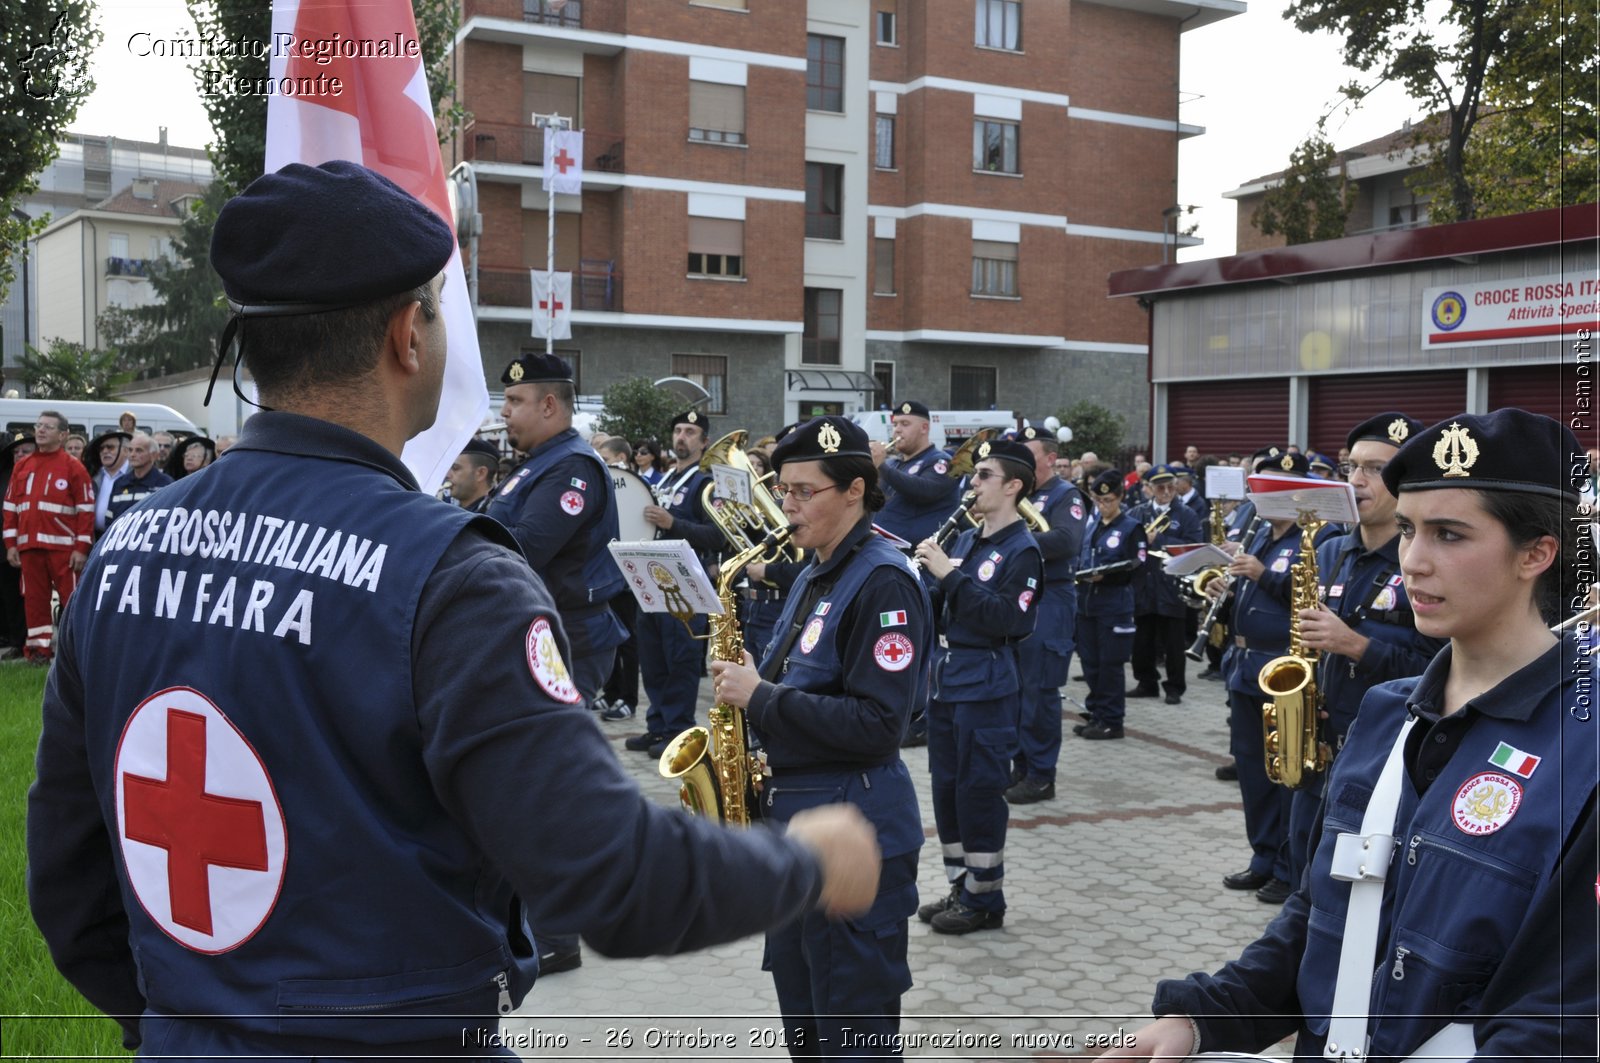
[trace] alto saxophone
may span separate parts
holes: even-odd
[[[1324,772],[1332,755],[1321,733],[1321,692],[1314,681],[1318,652],[1304,648],[1299,611],[1319,607],[1318,570],[1314,537],[1324,522],[1303,514],[1298,522],[1301,532],[1300,557],[1291,568],[1290,635],[1288,653],[1267,663],[1258,675],[1259,686],[1269,699],[1262,707],[1266,773],[1269,779],[1292,790],[1304,787],[1307,774]]]
[[[751,753],[745,710],[719,700],[708,712],[708,727],[692,727],[671,740],[660,759],[658,769],[663,778],[680,780],[680,804],[692,815],[715,816],[727,824],[747,825],[763,778],[767,772],[761,758]],[[744,646],[736,612],[735,584],[748,564],[778,560],[793,532],[787,525],[722,564],[716,588],[723,613],[709,617],[710,659],[720,661],[743,662]]]

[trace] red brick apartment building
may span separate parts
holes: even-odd
[[[480,342],[491,381],[517,351],[533,346],[528,268],[544,266],[547,236],[541,136],[532,114],[571,114],[585,131],[583,196],[557,196],[556,268],[574,271],[573,337],[558,344],[578,365],[580,391],[594,393],[625,377],[683,375],[707,386],[717,427],[768,431],[799,416],[875,408],[893,397],[918,397],[933,407],[1014,409],[1038,418],[1085,397],[1125,413],[1135,438],[1147,431],[1147,322],[1137,306],[1105,296],[1110,272],[1161,262],[1175,241],[1163,212],[1175,202],[1178,139],[1203,132],[1178,121],[1179,34],[1243,11],[1238,0],[640,0],[465,0],[455,54],[458,89],[472,120],[448,149],[450,165],[471,164],[484,222],[477,250]]]

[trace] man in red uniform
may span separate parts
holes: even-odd
[[[35,424],[36,453],[18,462],[5,496],[3,531],[7,563],[22,570],[22,584],[27,633],[23,656],[31,662],[48,663],[53,658],[51,603],[52,587],[65,608],[90,550],[95,505],[92,485],[85,467],[62,449],[68,433],[68,421],[59,412],[43,411]]]

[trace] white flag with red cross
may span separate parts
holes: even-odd
[[[571,304],[572,274],[568,272],[551,272],[531,269],[532,287],[532,335],[537,338],[567,339],[571,337]]]
[[[273,0],[273,41],[293,40],[292,48],[273,48],[269,72],[279,85],[283,78],[305,78],[338,89],[295,95],[274,94],[268,99],[266,172],[297,162],[313,166],[336,159],[355,161],[385,176],[437,212],[454,230],[444,170],[411,2],[406,0]],[[406,443],[402,457],[425,491],[438,487],[455,458],[485,419],[489,398],[459,249],[446,266],[441,303],[449,342],[440,403],[434,425]]]
[[[582,193],[583,170],[583,134],[581,130],[563,130],[545,126],[543,166],[544,172],[544,188],[547,193],[577,195]]]

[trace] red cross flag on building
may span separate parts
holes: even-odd
[[[170,688],[151,696],[133,711],[119,741],[114,772],[119,842],[130,885],[144,911],[172,938],[190,949],[213,954],[229,951],[250,939],[272,913],[284,877],[288,834],[272,782],[257,752],[214,703],[193,688]]]
[[[532,318],[532,335],[539,338],[568,339],[571,335],[571,302],[572,274],[568,272],[551,272],[540,270],[531,270],[533,311]]]
[[[271,95],[268,100],[266,170],[271,173],[294,161],[314,166],[337,158],[357,162],[384,175],[452,222],[447,186],[411,4],[405,0],[273,0],[273,40],[292,38],[295,48],[273,48],[269,70],[276,85],[286,78],[324,79],[318,84],[337,85],[338,91]],[[438,416],[432,428],[407,442],[402,457],[425,491],[436,487],[488,412],[488,394],[459,251],[446,266],[442,301],[449,346]]]
[[[580,195],[582,190],[583,170],[583,134],[581,130],[559,130],[551,126],[546,126],[544,140],[544,189],[549,193]]]

